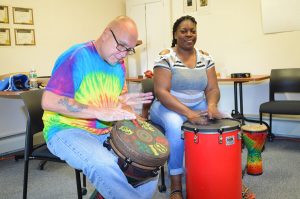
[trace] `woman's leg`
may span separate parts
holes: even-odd
[[[181,127],[186,118],[166,108],[158,102],[154,102],[151,108],[150,113],[150,117],[153,122],[158,124],[163,127],[165,131],[165,135],[167,138],[169,143],[170,149],[170,154],[168,162],[169,175],[175,175],[182,174],[183,172],[183,162],[184,142],[182,138],[181,140]]]
[[[183,168],[184,141],[181,138],[181,127],[186,118],[166,108],[158,102],[155,102],[152,106],[150,112],[150,117],[153,122],[158,124],[162,126],[165,130],[165,134],[169,142],[170,148],[170,154],[168,162],[168,169],[170,177],[171,183],[171,193],[170,197],[175,198],[182,198],[182,192],[181,194],[182,186],[181,179],[184,171]],[[175,195],[175,190],[178,190]]]
[[[127,179],[117,164],[117,156],[103,147],[103,143],[106,139],[108,135],[94,135],[80,129],[67,129],[57,133],[48,141],[47,146],[51,152],[67,162],[71,167],[82,170],[83,172],[100,193],[107,199],[114,198],[126,199],[137,198],[151,198],[156,189],[157,182],[157,178],[137,188],[133,188],[127,181]],[[144,192],[146,188],[147,192]]]

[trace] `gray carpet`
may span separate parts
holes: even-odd
[[[258,199],[300,199],[300,142],[298,141],[277,139],[273,142],[267,142],[265,150],[262,155],[263,161],[264,173],[259,176],[252,176],[245,174],[243,181],[256,195]],[[73,199],[77,198],[74,170],[64,164],[48,162],[43,171],[37,169],[39,161],[31,161],[30,165],[28,193],[28,199],[50,199],[54,198],[59,199]],[[23,172],[23,160],[15,161],[14,159],[0,160],[0,199],[18,199],[22,198]],[[169,190],[165,193],[160,193],[157,191],[154,197],[156,199],[164,199],[168,198]],[[92,194],[93,188],[91,184],[87,181],[88,194],[83,198],[88,198]],[[245,147],[242,154],[243,166],[246,164],[247,150]],[[169,179],[165,182],[169,188]]]

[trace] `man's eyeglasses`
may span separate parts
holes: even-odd
[[[130,55],[135,54],[135,49],[133,48],[128,48],[118,42],[114,33],[110,28],[110,30],[111,32],[115,41],[117,44],[116,49],[121,52],[125,52],[125,51]]]

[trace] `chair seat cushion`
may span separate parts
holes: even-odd
[[[260,112],[264,113],[279,114],[300,115],[300,101],[292,100],[287,100],[283,101],[272,101],[264,103],[260,105]]]

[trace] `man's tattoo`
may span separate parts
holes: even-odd
[[[58,104],[60,104],[66,107],[67,110],[71,112],[80,112],[84,109],[87,109],[88,106],[83,104],[77,104],[70,102],[70,99],[65,97],[61,99],[58,102]]]

